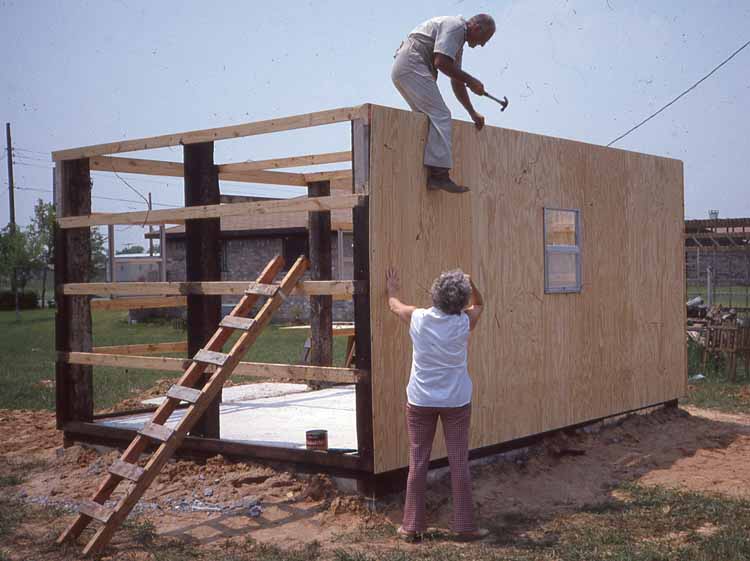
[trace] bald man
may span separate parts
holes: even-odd
[[[396,53],[391,75],[393,83],[412,109],[427,115],[430,122],[429,132],[424,154],[424,163],[428,170],[427,188],[431,190],[440,189],[454,193],[464,193],[469,189],[453,183],[449,173],[453,166],[451,140],[452,127],[451,114],[442,97],[436,82],[439,71],[449,77],[454,94],[469,114],[478,129],[484,127],[484,117],[473,109],[466,87],[477,95],[485,95],[484,86],[481,81],[461,69],[461,64],[464,44],[468,43],[469,47],[484,46],[495,33],[495,23],[492,17],[486,14],[480,14],[466,20],[459,16],[444,16],[432,18],[417,26],[402,44]]]

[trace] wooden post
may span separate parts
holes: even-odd
[[[63,229],[55,226],[55,296],[56,304],[55,327],[55,348],[58,353],[76,352],[92,352],[92,325],[89,296],[63,296],[64,283],[88,282],[91,264],[90,245],[90,227]],[[57,358],[55,367],[56,389],[56,414],[57,426],[60,430],[67,421],[91,421],[93,417],[93,379],[91,366],[68,364]],[[57,162],[56,217],[91,214],[91,184],[89,159]]]
[[[109,277],[108,282],[116,282],[115,265],[115,229],[114,225],[108,225],[108,261]]]
[[[355,340],[355,367],[370,372],[371,368],[371,338],[370,315],[369,272],[369,201],[353,210],[353,237],[354,245],[353,268],[353,278],[366,284],[366,290],[361,291],[353,296],[354,306]],[[356,414],[358,453],[369,471],[374,471],[373,448],[373,418],[371,377],[367,376],[366,380],[355,385],[356,399]],[[369,488],[372,482],[363,481],[365,485],[359,489],[366,494],[371,494]]]
[[[310,276],[311,280],[332,280],[331,232],[331,218],[330,211],[315,211],[309,213],[309,244]],[[332,299],[331,295],[310,297],[311,319],[311,336],[310,365],[327,366],[332,365],[333,340],[332,333]],[[330,196],[330,181],[320,181],[308,183],[308,197]]]
[[[186,281],[221,281],[220,264],[220,218],[186,220],[185,228],[186,256]],[[218,172],[214,163],[213,142],[184,145],[184,190],[186,206],[220,204]],[[187,316],[188,356],[192,356],[205,345],[216,330],[221,319],[221,296],[187,295]],[[191,431],[191,435],[215,438],[220,438],[219,406],[221,402],[221,391]],[[205,374],[202,381],[204,385],[211,375]]]

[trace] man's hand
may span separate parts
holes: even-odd
[[[466,82],[467,87],[475,94],[479,96],[485,96],[485,90],[484,86],[482,82],[475,78],[471,77],[471,79]]]
[[[386,272],[386,283],[388,296],[396,296],[400,289],[400,282],[397,270],[393,267],[389,267]]]
[[[476,112],[475,112],[471,114],[471,117],[477,129],[480,130],[482,129],[485,123],[485,117],[482,115]]]

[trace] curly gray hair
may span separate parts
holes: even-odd
[[[460,269],[454,270],[441,273],[434,281],[431,289],[431,293],[433,305],[444,313],[453,315],[460,314],[463,309],[468,305],[472,290],[471,285],[464,272]]]

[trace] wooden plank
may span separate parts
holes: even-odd
[[[251,329],[256,323],[254,319],[252,318],[241,317],[228,315],[224,317],[220,323],[220,326],[233,329],[237,329],[247,331]]]
[[[222,454],[229,457],[292,462],[307,466],[317,466],[350,470],[349,478],[362,469],[360,460],[356,455],[327,453],[305,449],[287,448],[232,441],[187,436],[177,453],[183,453],[186,457],[195,458],[196,454],[205,455]],[[104,439],[113,442],[129,443],[137,433],[130,429],[87,422],[70,422],[64,428],[67,436],[78,439],[82,436],[88,436],[94,439]]]
[[[279,288],[279,285],[273,284],[267,284],[252,282],[246,283],[246,288],[243,294],[251,294],[269,297],[271,297],[275,295]]]
[[[140,434],[150,439],[162,442],[168,442],[170,438],[174,435],[175,431],[169,427],[151,422],[146,422],[142,428],[137,432]]]
[[[368,124],[361,119],[352,120],[352,142],[353,192],[367,194],[369,191],[370,148],[370,129]]]
[[[108,469],[109,473],[119,476],[130,481],[138,481],[144,471],[143,468],[131,463],[125,462],[117,458]]]
[[[101,346],[93,347],[92,352],[97,353],[131,355],[156,354],[170,352],[186,352],[188,349],[187,341],[178,341],[176,342],[153,343],[105,346]]]
[[[190,403],[196,403],[202,394],[200,390],[179,385],[173,385],[167,392],[167,397],[176,399]]]
[[[211,295],[243,295],[249,286],[259,286],[251,281],[197,281],[195,282],[129,282],[107,283],[67,283],[62,286],[63,294],[68,295],[123,296]],[[366,285],[361,282],[346,280],[329,280],[325,281],[304,281],[298,284],[293,291],[292,295],[329,295],[349,298],[359,291],[366,290]],[[264,284],[275,288],[267,289],[270,296],[278,285],[274,284]]]
[[[84,215],[62,217],[58,219],[59,227],[65,229],[86,227],[111,224],[134,224],[141,225],[178,223],[197,219],[216,218],[227,216],[241,216],[254,213],[263,214],[272,214],[305,211],[343,209],[352,208],[362,203],[362,195],[335,195],[329,197],[303,198],[241,203],[200,205],[183,208],[119,213],[95,213]]]
[[[91,310],[104,311],[138,310],[147,309],[183,307],[187,305],[187,301],[185,297],[155,297],[153,298],[129,298],[107,299],[100,299],[90,300]]]
[[[341,151],[328,153],[289,157],[252,161],[248,162],[223,164],[219,165],[219,172],[239,172],[289,168],[351,161],[351,151]]]
[[[260,170],[256,171],[233,172],[223,171],[219,165],[219,179],[226,181],[244,182],[266,184],[293,186],[306,186],[305,174],[296,173],[269,171]]]
[[[156,176],[175,177],[183,177],[183,164],[179,162],[173,162],[131,158],[100,156],[91,157],[91,171],[98,171],[139,174]]]
[[[56,151],[52,153],[52,160],[59,161],[109,154],[147,150],[171,146],[186,145],[269,133],[317,126],[345,121],[360,117],[364,106],[357,106],[330,110],[231,126],[194,131],[101,144]]]
[[[333,367],[319,367],[300,365],[246,362],[240,362],[234,371],[233,376],[249,376],[274,379],[303,380],[314,380],[341,383],[355,383],[368,377],[367,371],[357,369]],[[182,372],[191,362],[190,360],[170,357],[158,357],[88,353],[76,353],[61,354],[59,359],[72,364],[151,370],[170,372]]]
[[[341,170],[337,170],[305,173],[304,177],[306,184],[323,181],[351,180],[352,176],[352,169],[343,169]]]
[[[98,503],[91,501],[82,501],[79,505],[78,512],[84,515],[103,523],[106,523],[112,515],[112,510]]]
[[[310,324],[311,328],[309,361],[311,365],[322,366],[331,366],[333,358],[333,346],[332,327],[333,315],[332,298],[326,295],[310,297]],[[332,276],[331,219],[330,211],[309,212],[308,224],[310,269],[310,277],[313,281],[330,280]],[[308,197],[324,197],[330,195],[330,180],[311,182],[308,186]]]
[[[55,347],[57,351],[90,351],[92,346],[92,322],[89,298],[63,294],[64,283],[88,282],[91,267],[90,232],[88,228],[65,230],[55,227],[55,298],[56,302],[55,319]],[[93,380],[91,367],[56,362],[55,367],[55,392],[56,418],[58,427],[71,420],[87,421],[93,419]],[[91,178],[88,159],[59,163],[56,167],[56,212],[59,217],[89,213],[91,209]]]
[[[453,121],[453,179],[472,188],[466,195],[426,192],[423,164],[425,116],[374,106],[370,129],[370,295],[375,473],[407,467],[409,443],[402,417],[412,349],[407,327],[388,311],[385,301],[385,270],[392,265],[400,271],[403,301],[424,308],[431,306],[429,287],[440,271],[459,267],[472,275],[485,297],[485,314],[471,336],[468,367],[473,380],[471,450],[680,397],[685,392],[683,186],[682,167],[679,161],[488,126],[479,135],[471,123]],[[583,289],[579,294],[544,294],[543,212],[545,207],[581,209]],[[446,455],[442,435],[437,435],[433,459]]]
[[[229,354],[204,349],[200,349],[193,357],[193,361],[219,366],[223,366],[229,358]]]

